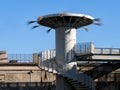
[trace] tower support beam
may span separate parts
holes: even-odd
[[[58,63],[63,65],[64,64],[68,63],[74,59],[74,53],[75,55],[74,51],[75,52],[76,38],[76,29],[75,28],[65,27],[59,27],[61,28],[56,28],[55,33],[56,31],[56,60]]]

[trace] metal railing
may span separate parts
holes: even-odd
[[[76,46],[76,51],[75,49],[76,52],[74,53],[79,54],[92,53],[94,48],[94,46],[91,42],[88,42],[84,43],[78,43]]]
[[[89,42],[85,42],[87,43],[78,43],[76,46],[76,54],[84,54],[88,53],[99,54],[120,54],[120,48],[94,48],[94,47],[93,43]]]
[[[47,60],[48,60],[55,57],[56,56],[56,52],[55,49],[53,49],[49,50],[43,51],[39,53],[39,56],[42,61]]]
[[[94,54],[120,54],[120,48],[95,48],[94,50]]]
[[[8,54],[8,61],[16,61],[21,63],[24,62],[33,62],[33,54]]]

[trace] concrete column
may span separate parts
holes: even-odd
[[[64,80],[64,78],[57,75],[56,78],[56,90],[73,90],[73,88],[69,85],[71,84],[66,83],[68,82]]]
[[[56,59],[58,63],[63,65],[63,64],[67,63],[66,64],[70,62],[72,59],[73,61],[75,48],[76,42],[76,29],[75,28],[63,27],[59,27],[61,28],[56,28]]]

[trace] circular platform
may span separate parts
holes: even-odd
[[[38,24],[49,27],[55,29],[61,27],[67,27],[76,28],[76,29],[81,27],[84,26],[91,24],[94,22],[94,18],[90,16],[82,14],[67,13],[60,13],[56,14],[52,14],[39,17],[37,21],[38,23]]]

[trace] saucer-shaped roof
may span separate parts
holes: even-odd
[[[39,17],[37,21],[38,23],[38,24],[49,27],[55,29],[61,27],[67,27],[76,28],[76,29],[81,27],[84,26],[91,24],[94,22],[94,18],[90,16],[82,14],[68,13],[60,13],[56,14],[52,14]]]

